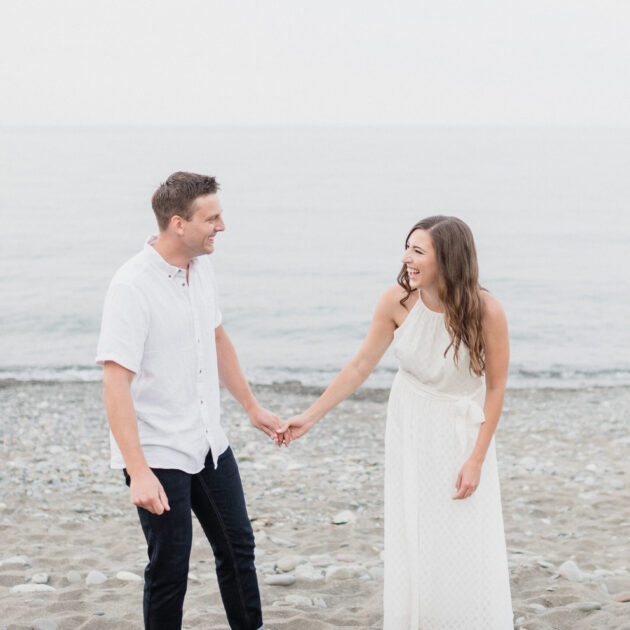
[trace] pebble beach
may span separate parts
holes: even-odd
[[[109,442],[100,383],[61,383],[0,381],[0,630],[141,629],[142,625],[142,590],[147,548],[121,472],[109,469]],[[630,386],[598,388],[509,390],[496,437],[514,611],[514,627],[523,630],[630,629]],[[239,406],[223,391],[223,417],[240,469],[257,545],[257,566],[267,630],[377,629],[382,627],[383,531],[383,443],[387,390],[364,389],[338,407],[302,439],[280,450],[263,434],[252,428]],[[227,630],[209,546],[196,521],[183,628]],[[290,383],[254,388],[260,402],[285,419],[309,405],[320,390]]]

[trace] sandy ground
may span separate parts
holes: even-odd
[[[146,556],[144,540],[120,473],[108,469],[108,440],[99,384],[0,383],[0,629],[141,629],[142,574]],[[510,390],[497,435],[497,442],[516,629],[630,629],[630,598],[630,387],[576,390]],[[224,416],[240,467],[257,541],[257,563],[267,629],[281,629],[378,628],[382,627],[383,447],[386,392],[367,390],[342,405],[292,448],[280,450],[250,426],[238,405],[225,396]],[[215,577],[212,553],[197,523],[183,628],[227,629]],[[256,388],[259,400],[284,418],[302,410],[317,392],[295,385]],[[269,584],[274,578],[293,582],[286,586]]]

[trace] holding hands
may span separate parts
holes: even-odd
[[[315,423],[315,421],[309,418],[305,412],[291,418],[277,430],[278,435],[282,443],[288,446],[291,441],[299,438],[309,431]]]
[[[295,416],[283,423],[276,415],[265,409],[259,406],[257,406],[248,412],[252,425],[267,434],[274,442],[278,446],[288,446],[290,442],[304,435],[316,422],[307,417],[306,412]]]
[[[256,404],[247,411],[251,423],[254,427],[264,432],[273,440],[276,445],[280,446],[284,443],[287,447],[290,442],[290,435],[286,434],[283,428],[283,424],[279,417],[268,410]]]
[[[267,434],[274,442],[278,446],[288,446],[290,442],[300,437],[309,431],[316,421],[308,417],[307,412],[295,416],[283,423],[278,416],[258,405],[256,405],[247,411],[252,425]]]

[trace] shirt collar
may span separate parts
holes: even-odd
[[[152,265],[156,266],[160,271],[164,273],[170,278],[174,278],[177,274],[186,273],[186,270],[170,264],[161,256],[153,246],[157,239],[157,236],[153,235],[146,240],[143,251],[150,261]]]

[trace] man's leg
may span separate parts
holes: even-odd
[[[203,471],[193,476],[191,491],[192,507],[212,547],[215,557],[217,576],[222,598],[230,626],[234,630],[257,630],[262,627],[262,615],[260,598],[254,562],[254,539],[253,532],[247,513],[239,471],[230,447],[220,457],[215,471],[210,453]]]
[[[145,570],[144,601],[144,618],[146,630],[177,630],[181,627],[184,596],[186,592],[192,537],[192,524],[190,494],[191,476],[184,472],[172,469],[152,469],[164,488],[171,509],[160,515],[154,514],[142,508],[137,508],[142,528],[147,541],[149,561]]]

